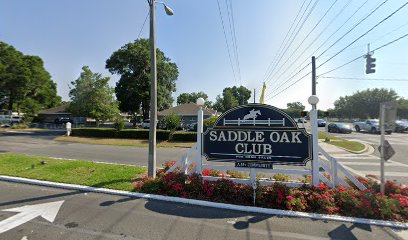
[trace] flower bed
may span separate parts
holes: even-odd
[[[322,183],[317,187],[305,185],[299,188],[291,188],[279,183],[275,183],[271,186],[259,186],[256,190],[256,206],[261,207],[288,210],[318,213],[329,214],[385,220],[394,220],[404,222],[408,222],[408,187],[403,187],[394,182],[387,182],[384,195],[379,192],[379,185],[374,181],[363,178],[358,178],[367,188],[367,190],[361,191],[352,187],[346,187],[340,186],[336,189],[332,189]],[[146,177],[134,182],[134,189],[139,192],[195,199],[217,202],[245,205],[253,205],[253,188],[249,185],[235,183],[227,179],[221,179],[217,181],[210,181],[204,180],[199,174],[186,175],[182,173],[172,173],[164,174],[165,170],[172,164],[166,162],[165,169],[159,172],[156,179]]]

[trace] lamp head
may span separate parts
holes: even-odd
[[[174,15],[174,12],[171,8],[164,4],[164,9],[167,15],[171,16]]]
[[[205,104],[205,100],[202,98],[198,98],[196,102],[197,105],[202,106]]]
[[[311,95],[308,99],[309,104],[314,105],[315,105],[319,102],[319,98],[315,95]]]

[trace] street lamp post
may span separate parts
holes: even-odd
[[[150,39],[151,61],[150,78],[151,78],[150,101],[150,116],[149,139],[149,144],[148,167],[148,176],[155,178],[156,176],[156,141],[157,119],[157,66],[156,51],[155,28],[155,5],[156,1],[152,0],[148,0],[150,7]],[[165,10],[166,14],[170,16],[174,14],[171,8],[170,8],[162,2],[156,2],[163,5]]]

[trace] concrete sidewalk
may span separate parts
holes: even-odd
[[[345,155],[354,154],[350,152],[342,149],[338,147],[327,143],[322,141],[319,141],[319,146],[324,150],[331,155]]]

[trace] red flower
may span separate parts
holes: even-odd
[[[286,198],[288,202],[291,202],[293,198],[292,196],[287,196]]]

